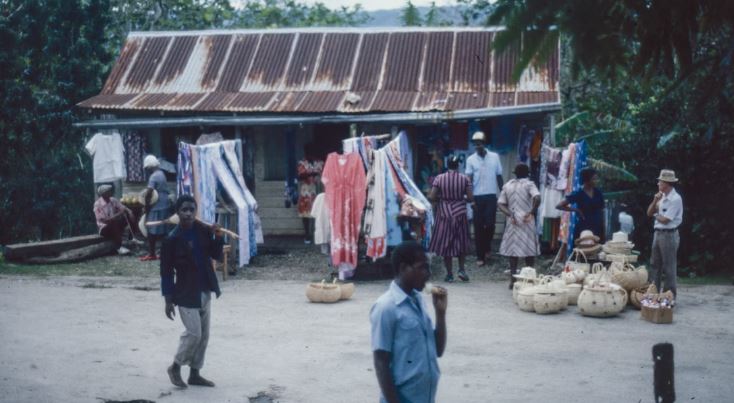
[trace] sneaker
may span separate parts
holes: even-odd
[[[464,282],[468,282],[469,280],[469,278],[467,274],[464,270],[459,270],[458,273],[458,278]]]
[[[130,250],[126,248],[121,246],[117,251],[118,254],[121,255],[126,255],[130,253]]]
[[[454,278],[453,275],[446,275],[446,278],[445,276],[444,281],[448,283],[452,283],[454,282]]]

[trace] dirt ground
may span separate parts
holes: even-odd
[[[377,402],[379,394],[370,354],[368,313],[372,303],[386,289],[388,281],[359,283],[353,300],[331,305],[309,304],[304,295],[304,280],[249,280],[242,277],[223,283],[223,297],[214,302],[211,338],[204,373],[218,384],[214,389],[192,387],[180,391],[169,384],[164,368],[172,361],[182,324],[166,320],[153,266],[145,276],[58,276],[34,277],[0,274],[0,341],[0,402],[84,402],[146,400],[161,402]],[[677,401],[731,402],[734,390],[731,377],[734,372],[734,323],[730,316],[734,305],[733,286],[683,286],[673,325],[654,325],[640,320],[638,312],[630,309],[615,319],[582,318],[573,308],[558,315],[542,316],[521,312],[514,306],[505,283],[486,280],[477,274],[471,283],[449,285],[448,348],[440,362],[442,373],[438,394],[439,402],[653,402],[651,347],[665,341],[675,344]],[[323,274],[309,272],[305,277]]]

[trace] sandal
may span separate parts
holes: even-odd
[[[147,255],[141,258],[140,257],[140,261],[151,261],[158,260],[158,257],[156,256],[151,255]]]
[[[445,282],[452,283],[454,282],[454,278],[453,275],[446,275],[446,277],[444,279]]]
[[[464,270],[459,270],[458,273],[458,278],[464,282],[468,282],[469,280],[469,278],[467,274]]]

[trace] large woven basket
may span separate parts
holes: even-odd
[[[612,281],[622,287],[627,291],[630,292],[635,289],[642,287],[648,281],[648,273],[645,267],[643,266],[636,268],[629,263],[623,263],[613,262],[611,265],[611,273]]]
[[[627,303],[627,293],[623,288],[613,285],[604,285],[594,282],[589,288],[585,287],[581,292],[578,298],[577,304],[580,313],[585,316],[598,317],[608,317],[615,316],[624,310],[624,308]]]
[[[336,284],[328,284],[323,281],[320,283],[311,283],[307,285],[306,292],[307,297],[310,302],[321,303],[333,303],[339,301],[341,297],[341,287]]]
[[[558,313],[567,306],[568,302],[566,291],[558,292],[548,289],[536,292],[533,298],[533,307],[536,313],[541,314],[545,314]]]
[[[518,291],[517,296],[517,304],[520,310],[527,312],[535,312],[534,301],[534,297],[538,289],[538,286],[531,286],[529,287],[524,287]]]
[[[566,287],[567,289],[568,305],[577,305],[578,298],[583,288],[584,287],[580,284],[568,284]]]

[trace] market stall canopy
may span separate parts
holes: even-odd
[[[82,102],[77,106],[103,113],[130,111],[169,111],[205,113],[332,114],[415,113],[435,111],[449,113],[470,110],[512,109],[536,105],[554,109],[559,108],[559,51],[553,52],[544,64],[527,69],[517,84],[510,77],[519,57],[518,49],[496,54],[490,47],[498,28],[298,28],[292,29],[196,31],[168,32],[135,32],[130,34],[100,94]]]

